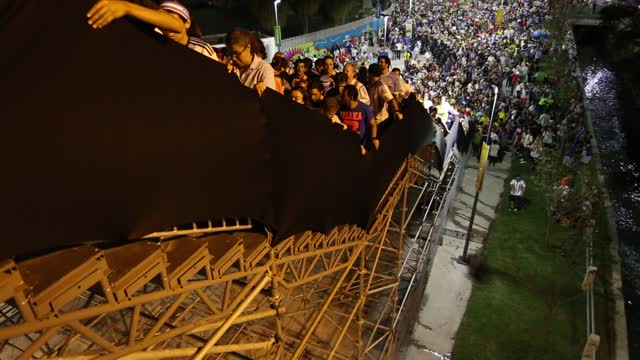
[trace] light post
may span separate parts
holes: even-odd
[[[469,264],[467,254],[471,238],[474,222],[475,215],[479,198],[481,187],[477,186],[473,205],[470,217],[469,224],[467,231],[463,253],[457,260],[458,263],[467,265]],[[491,131],[498,95],[499,91],[496,85],[491,85],[494,92],[494,100],[491,114],[487,136],[485,141],[489,146],[489,142],[491,135]],[[481,175],[484,176],[484,170]],[[480,184],[482,183],[482,179],[480,179]],[[478,171],[482,171],[479,168]]]
[[[275,21],[274,34],[277,51],[280,51],[281,39],[281,33],[278,18],[278,6],[281,2],[281,0],[274,0]]]
[[[383,15],[384,17],[384,47],[386,50],[387,40],[387,29],[388,19],[388,15]]]

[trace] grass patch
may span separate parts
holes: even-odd
[[[579,358],[586,338],[586,306],[585,293],[580,289],[585,267],[585,245],[578,235],[578,231],[570,226],[552,225],[549,240],[545,239],[546,216],[544,191],[535,181],[529,164],[521,164],[515,158],[511,170],[512,174],[520,174],[527,183],[526,197],[529,204],[519,212],[508,211],[508,190],[496,213],[496,218],[486,245],[483,276],[475,281],[473,290],[464,319],[459,330],[453,352],[454,359],[466,360],[479,359],[521,360],[525,359],[550,360]],[[599,351],[599,359],[608,359],[607,351]]]

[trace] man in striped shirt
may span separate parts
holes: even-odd
[[[214,60],[219,61],[216,53],[211,45],[202,40],[198,38],[192,37],[188,37],[188,41],[187,46],[191,49]]]
[[[130,16],[155,26],[167,37],[183,45],[187,46],[191,49],[214,60],[219,61],[215,52],[209,44],[197,38],[188,35],[187,32],[191,26],[190,14],[187,8],[175,1],[165,1],[161,3],[158,10],[149,8],[125,1],[115,0],[100,0],[91,8],[87,14],[89,24],[96,29],[102,28],[114,20],[118,19],[125,16]]]

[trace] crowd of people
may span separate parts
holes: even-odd
[[[505,152],[510,152],[535,167],[541,160],[561,150],[564,154],[563,165],[568,168],[588,164],[592,158],[591,136],[583,126],[583,116],[578,83],[568,87],[570,94],[559,105],[555,99],[559,79],[544,75],[540,67],[542,59],[564,52],[568,54],[571,74],[576,76],[575,45],[571,40],[558,44],[550,41],[544,27],[548,12],[546,2],[526,0],[499,0],[476,3],[452,1],[413,1],[412,12],[403,7],[396,8],[392,16],[389,42],[395,58],[405,58],[407,65],[402,76],[424,100],[425,107],[436,106],[432,113],[435,123],[446,132],[451,125],[452,112],[465,124],[478,130],[473,136],[473,153],[479,157],[482,142],[486,139],[489,146],[489,163],[494,165],[502,160]],[[500,89],[493,123],[489,126],[493,106],[493,85]],[[511,208],[518,209],[520,201],[514,201]]]
[[[366,31],[359,37],[334,46],[332,53],[316,59],[301,57],[291,61],[279,52],[268,63],[264,45],[255,33],[236,27],[227,34],[225,48],[216,50],[199,38],[199,34],[187,8],[177,1],[164,1],[157,7],[114,0],[99,0],[87,14],[90,25],[98,29],[121,17],[129,16],[150,24],[167,37],[227,66],[229,72],[236,73],[240,82],[262,94],[268,87],[309,108],[320,112],[331,122],[359,135],[363,153],[379,147],[382,134],[392,123],[403,119],[401,104],[413,92],[429,111],[435,124],[446,134],[455,121],[460,121],[466,131],[474,131],[473,150],[478,157],[482,139],[490,139],[490,164],[500,163],[505,152],[512,151],[534,164],[544,156],[546,149],[553,149],[566,144],[565,162],[567,166],[588,162],[592,152],[589,136],[582,126],[579,102],[574,99],[568,112],[559,112],[554,100],[555,85],[552,80],[535,81],[540,59],[559,50],[561,45],[533,35],[542,30],[548,10],[546,2],[530,0],[490,0],[483,2],[424,0],[408,1],[398,2],[389,16],[387,29],[378,32]],[[495,87],[501,90],[494,121],[488,133]],[[392,61],[389,55],[394,59],[404,59],[404,69],[391,67]]]

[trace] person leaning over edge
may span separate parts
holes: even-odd
[[[154,25],[163,30],[169,31],[177,33],[183,31],[183,25],[179,19],[166,12],[149,8],[126,1],[116,0],[100,0],[94,4],[87,14],[88,22],[94,29],[100,29],[108,25],[113,21],[126,16],[131,16],[149,24]]]
[[[162,2],[157,10],[134,4],[130,2],[118,0],[100,0],[91,8],[87,14],[89,24],[95,29],[100,29],[106,26],[113,21],[125,16],[129,16],[155,26],[167,37],[174,41],[186,46],[193,50],[214,60],[219,61],[218,57],[212,47],[207,43],[195,37],[187,35],[187,33],[192,24],[188,9],[182,5],[174,1],[166,1]]]
[[[384,132],[391,124],[388,108],[393,110],[396,120],[402,120],[403,116],[398,103],[388,88],[381,79],[381,69],[379,64],[374,63],[370,65],[368,70],[369,76],[369,83],[368,92],[376,123],[378,127],[378,132],[381,137]]]
[[[365,147],[372,147],[378,149],[380,145],[378,138],[378,131],[374,116],[371,107],[363,103],[358,100],[358,91],[354,85],[346,85],[342,93],[342,102],[344,106],[340,111],[338,115],[342,122],[347,126],[349,130],[353,131],[359,135],[362,155],[366,153]]]
[[[259,56],[258,52],[261,49],[255,49],[255,45],[252,46],[252,33],[245,28],[235,27],[226,36],[225,41],[231,62],[228,68],[229,72],[235,72],[242,84],[257,91],[258,95],[262,95],[267,87],[276,90],[274,70],[268,62]]]

